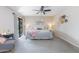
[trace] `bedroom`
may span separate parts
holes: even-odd
[[[46,52],[50,53],[57,52],[63,53],[64,51],[64,53],[71,52],[69,53],[74,52],[79,52],[75,49],[71,47],[74,46],[76,46],[78,50],[79,44],[78,46],[79,42],[77,39],[78,39],[78,35],[79,33],[76,34],[76,35],[72,33],[76,33],[75,28],[78,28],[75,26],[79,24],[76,22],[77,21],[79,20],[77,18],[76,20],[75,22],[74,20],[76,17],[79,18],[73,14],[76,13],[77,13],[79,8],[77,7],[55,6],[3,6],[5,7],[0,7],[0,13],[3,15],[0,15],[2,18],[0,20],[3,26],[4,27],[0,26],[1,29],[0,32],[3,36],[9,35],[7,34],[12,34],[9,36],[13,36],[14,33],[14,36],[16,40],[14,40],[11,42],[16,41],[17,43],[11,43],[9,44],[10,46],[5,45],[5,46],[5,48],[3,48],[4,45],[0,45],[2,46],[0,49],[3,49],[1,50],[0,51],[3,51],[9,48],[12,48],[13,49],[13,46],[15,45],[15,50],[13,50],[16,54],[17,53],[28,53],[32,52],[37,53],[35,52],[40,53]],[[1,44],[5,43],[6,39],[5,41],[0,41],[3,43]],[[70,12],[71,10],[72,12],[72,13]],[[13,37],[11,38],[15,39]],[[7,19],[6,21],[4,20]],[[15,44],[14,45],[13,45],[11,44]],[[76,42],[77,40],[78,42]],[[35,39],[37,40],[34,40]]]

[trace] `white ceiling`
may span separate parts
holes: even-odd
[[[39,10],[40,8],[40,6],[7,6],[16,12],[24,16],[40,16],[42,14],[35,14],[38,12],[33,10]],[[52,11],[46,13],[46,16],[51,16],[59,14],[65,9],[64,6],[46,6],[45,9],[51,9]]]

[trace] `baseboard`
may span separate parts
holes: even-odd
[[[74,39],[70,36],[66,34],[59,31],[54,31],[54,36],[55,36],[61,39],[66,41],[67,42],[72,45],[72,47],[78,51],[79,51],[79,45],[75,39]]]

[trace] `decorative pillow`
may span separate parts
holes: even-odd
[[[31,37],[35,37],[37,34],[37,32],[36,31],[32,31],[31,35],[33,36]]]
[[[7,39],[3,37],[0,37],[0,44],[4,44]]]

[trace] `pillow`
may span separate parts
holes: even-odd
[[[4,36],[0,34],[0,37],[2,37]]]
[[[0,44],[4,44],[7,39],[3,37],[0,37]]]

